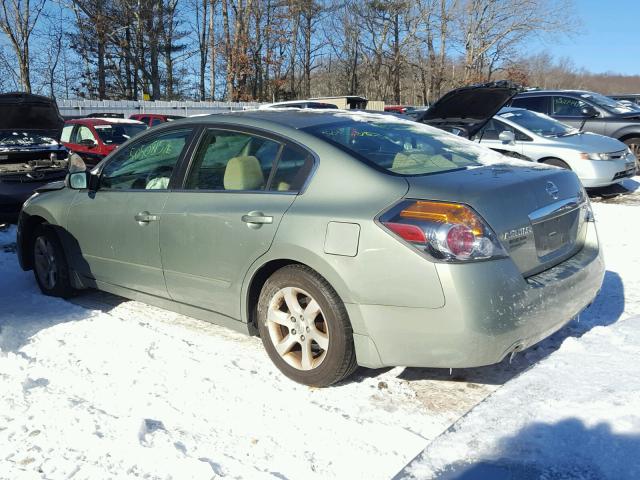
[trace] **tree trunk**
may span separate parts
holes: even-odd
[[[216,0],[209,0],[210,9],[209,22],[209,39],[210,71],[210,99],[215,102],[216,74],[216,52],[215,25]]]

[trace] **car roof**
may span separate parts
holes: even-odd
[[[591,94],[596,93],[589,91],[585,90],[565,89],[558,89],[556,90],[531,90],[522,92],[516,95],[520,97],[525,96],[540,96],[554,94],[565,94],[574,95]]]
[[[333,124],[351,120],[361,121],[372,120],[387,120],[402,121],[384,112],[375,113],[365,112],[355,112],[347,110],[331,109],[304,109],[300,110],[284,109],[274,109],[272,110],[255,110],[206,115],[197,117],[190,117],[179,121],[181,126],[187,123],[197,123],[208,122],[242,124],[244,120],[256,120],[262,122],[267,122],[299,130],[312,126]],[[173,121],[171,125],[176,125]]]

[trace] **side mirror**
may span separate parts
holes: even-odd
[[[584,117],[589,118],[593,118],[599,116],[599,112],[594,108],[590,106],[584,106],[581,110],[581,115]]]
[[[515,143],[515,136],[514,132],[505,130],[505,131],[500,132],[499,137],[498,137],[501,142],[506,143],[512,144]]]
[[[85,171],[81,171],[83,172],[79,172],[69,173],[67,180],[67,185],[72,189],[80,190],[88,188],[89,180],[89,172]]]
[[[96,143],[94,140],[90,139],[82,139],[79,144],[85,146],[89,148],[93,148],[96,147]]]

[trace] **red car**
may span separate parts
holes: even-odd
[[[83,118],[66,121],[61,134],[61,141],[65,147],[81,156],[88,166],[92,166],[96,164],[120,145],[129,139],[147,129],[147,125],[136,120],[112,118]]]
[[[386,112],[390,112],[404,114],[409,113],[415,109],[416,108],[411,106],[395,105],[384,106],[384,111]]]
[[[163,123],[179,119],[184,118],[183,116],[174,115],[154,114],[134,114],[128,118],[140,121],[144,123],[150,127]]]

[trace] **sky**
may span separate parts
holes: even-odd
[[[576,12],[580,18],[581,24],[576,35],[560,40],[556,39],[552,42],[540,43],[540,50],[547,50],[557,58],[564,57],[570,57],[577,67],[583,67],[591,72],[598,73],[610,72],[631,75],[640,74],[640,43],[638,39],[640,28],[640,19],[638,15],[639,0],[574,0]]]

